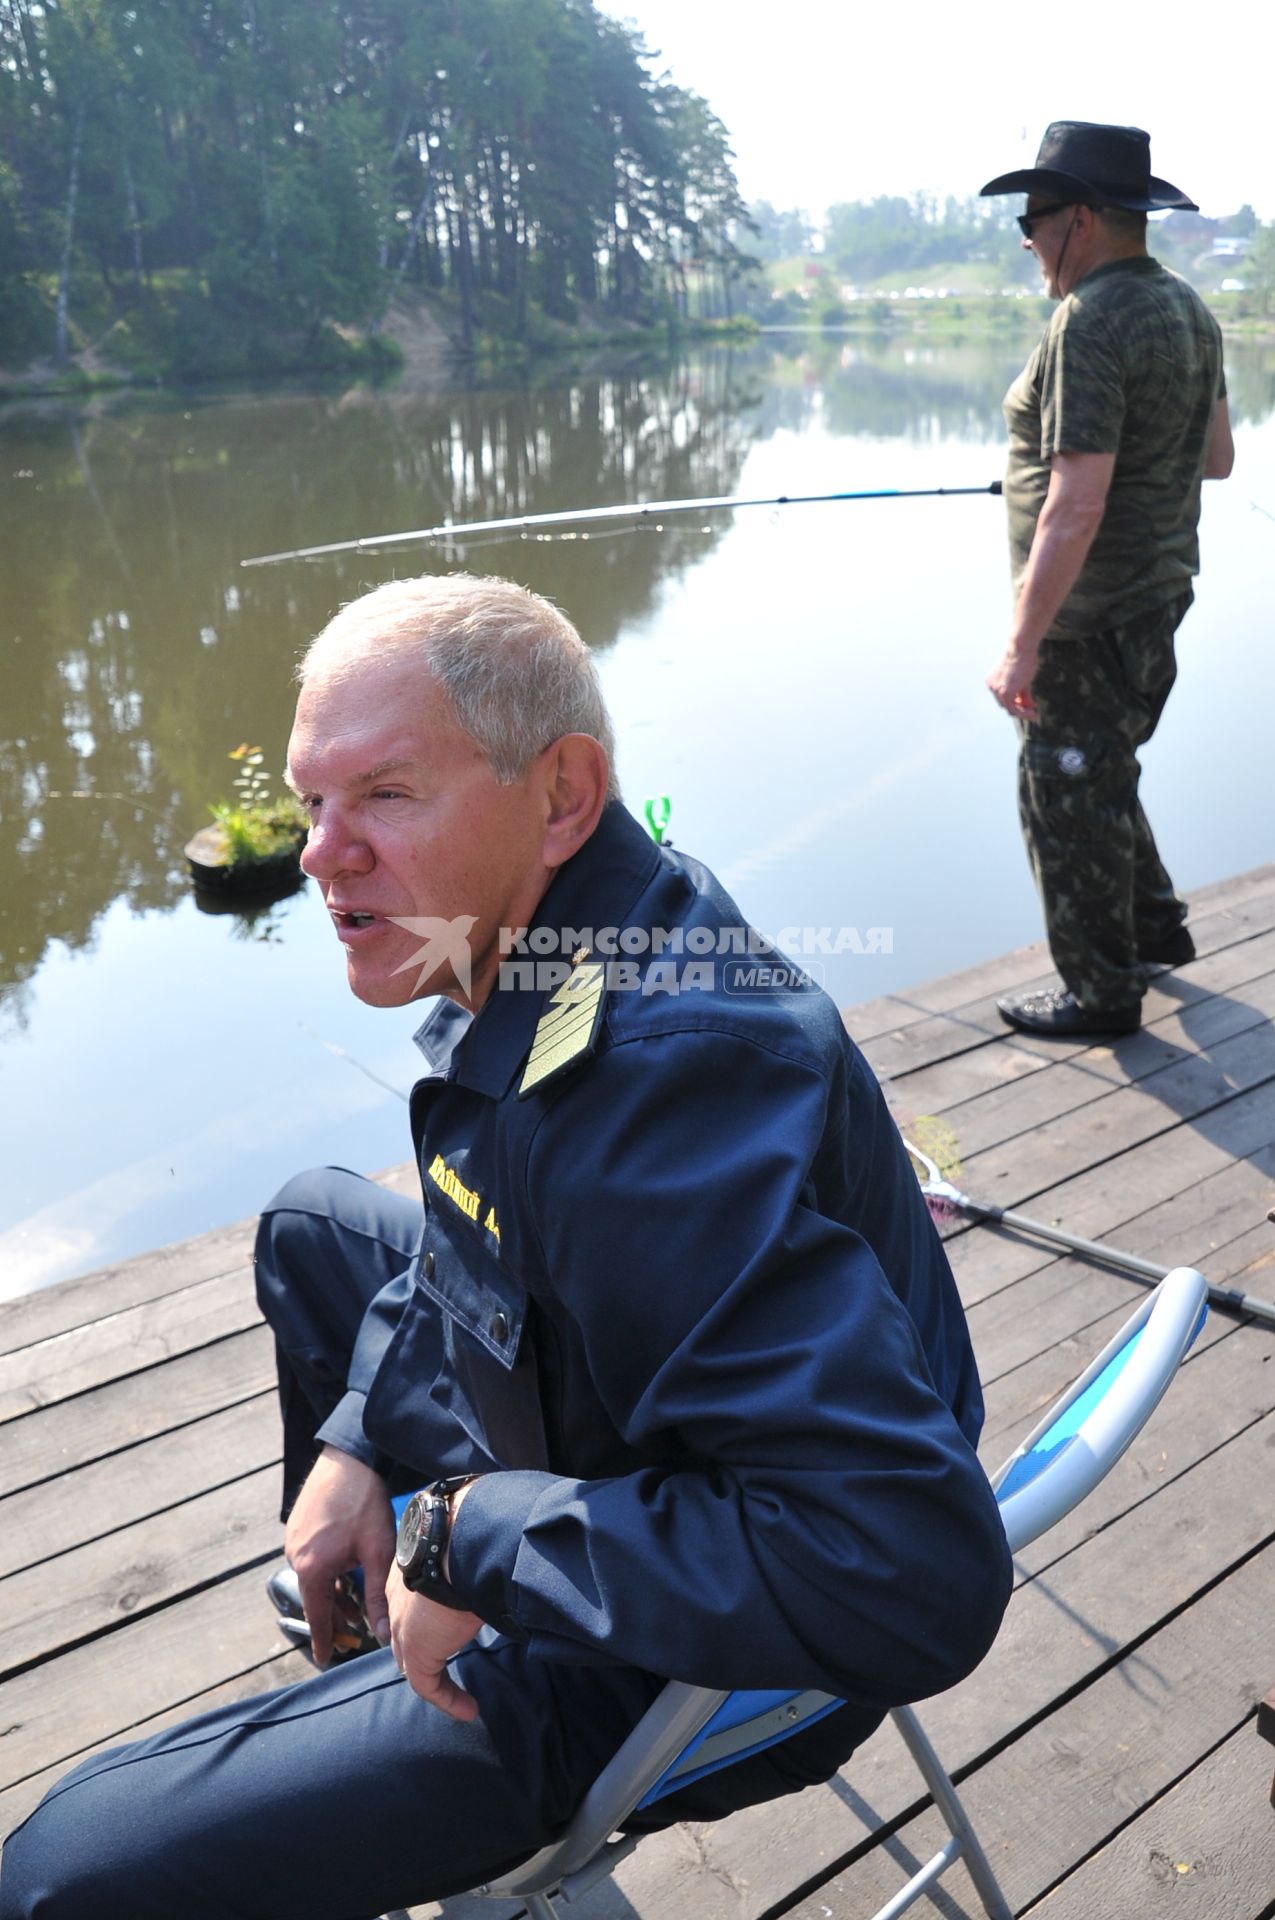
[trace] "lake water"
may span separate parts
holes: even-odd
[[[456,566],[512,576],[560,601],[594,647],[618,729],[620,775],[631,806],[670,795],[672,838],[714,866],[755,925],[793,940],[843,1006],[974,963],[1041,936],[1014,813],[1014,731],[982,686],[1003,642],[1009,608],[1002,505],[992,497],[861,502],[695,515],[585,538],[493,538],[243,571],[243,556],[373,532],[622,500],[988,484],[1004,465],[1000,399],[1026,344],[773,336],[746,350],[704,352],[665,370],[553,375],[519,389],[235,397],[180,403],[121,398],[83,410],[11,410],[0,418],[5,584],[0,649],[0,1298],[254,1212],[287,1173],[321,1160],[370,1170],[405,1158],[416,1013],[366,1010],[347,994],[342,956],[312,887],[254,919],[200,912],[191,896],[181,848],[235,773],[228,751],[247,740],[282,768],[296,653],[342,600],[393,575]],[[1238,466],[1230,483],[1205,489],[1203,578],[1182,637],[1180,683],[1145,762],[1144,794],[1170,869],[1187,888],[1271,859],[1269,610],[1275,554],[1275,344],[1244,341],[1228,349]]]

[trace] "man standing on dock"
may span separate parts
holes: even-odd
[[[648,837],[622,806],[611,770],[611,729],[588,650],[556,607],[507,582],[459,577],[394,582],[342,609],[304,661],[288,768],[312,821],[302,864],[322,889],[357,997],[390,1009],[436,994],[417,1039],[428,1066],[410,1101],[424,1205],[332,1168],[293,1179],[263,1214],[257,1246],[258,1295],[276,1336],[284,1427],[285,1539],[321,1665],[347,1629],[346,1580],[357,1563],[375,1649],[291,1689],[237,1702],[79,1766],[8,1841],[0,1884],[2,1920],[240,1920],[245,1914],[339,1920],[449,1896],[493,1878],[552,1839],[670,1676],[717,1688],[819,1688],[842,1703],[783,1742],[678,1791],[644,1821],[710,1818],[830,1776],[894,1705],[954,1685],[987,1651],[1008,1597],[1011,1569],[1000,1512],[974,1452],[983,1404],[956,1285],[882,1093],[825,993],[769,951],[704,867]],[[411,1492],[396,1536],[391,1497]]]
[[[1137,749],[1153,734],[1176,675],[1174,635],[1192,601],[1202,478],[1226,478],[1233,461],[1219,326],[1197,293],[1146,252],[1147,211],[1196,207],[1179,189],[1151,175],[1149,136],[1137,128],[1064,121],[1048,126],[1034,167],[999,176],[981,189],[983,195],[1027,194],[1020,226],[1057,308],[1032,358],[1005,398],[1011,448],[1005,484],[1016,603],[1009,645],[987,683],[997,701],[1020,722],[1019,801],[1021,824],[1043,905],[1051,954],[1064,987],[1004,996],[997,1005],[1011,1026],[1060,1038],[1135,1032],[1149,966],[1183,964],[1195,955],[1184,904],[1174,890],[1139,802]]]

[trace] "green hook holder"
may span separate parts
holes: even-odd
[[[660,795],[646,799],[644,807],[645,817],[649,832],[657,845],[662,845],[671,814],[671,801],[668,795]]]

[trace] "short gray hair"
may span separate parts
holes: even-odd
[[[315,674],[342,677],[370,657],[416,654],[450,699],[460,728],[479,746],[503,785],[521,779],[544,748],[566,733],[583,733],[600,741],[611,768],[607,799],[620,798],[614,770],[614,733],[592,657],[572,622],[547,599],[504,579],[458,573],[391,581],[344,606],[311,643],[296,669],[301,686]]]

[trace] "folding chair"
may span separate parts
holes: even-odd
[[[553,1896],[569,1902],[605,1876],[638,1845],[639,1836],[620,1831],[631,1816],[700,1777],[785,1738],[841,1704],[831,1695],[815,1692],[721,1692],[670,1681],[592,1786],[563,1836],[512,1872],[478,1890],[494,1897],[521,1897],[532,1920],[557,1920]],[[992,1479],[1010,1547],[1016,1553],[1064,1517],[1104,1478],[1150,1417],[1206,1317],[1207,1282],[1193,1269],[1177,1268],[1167,1275]],[[910,1707],[900,1707],[891,1716],[909,1749],[952,1837],[872,1919],[894,1920],[962,1857],[990,1920],[1011,1920],[1011,1911],[944,1767]]]

